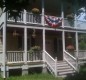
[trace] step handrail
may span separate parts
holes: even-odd
[[[65,53],[73,59],[76,60],[76,58],[69,53],[70,52],[64,51]]]
[[[54,74],[57,78],[57,59],[54,59],[47,51],[43,51],[45,52],[45,61],[46,63],[54,73]],[[50,61],[48,61],[48,57],[49,59]],[[51,60],[52,60],[53,61],[51,61]],[[51,73],[52,73],[52,72],[51,71]]]
[[[72,62],[71,62],[64,56],[65,61],[76,71],[77,71],[77,66],[75,66],[72,64]],[[64,50],[64,53],[69,56],[69,57],[75,61],[75,65],[77,64],[77,59],[74,57],[68,52]]]
[[[54,62],[55,60],[46,50],[45,52]]]

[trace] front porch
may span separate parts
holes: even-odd
[[[79,43],[80,41],[78,40],[82,40],[82,37],[84,38],[83,36],[81,37],[79,38],[80,33],[76,34],[78,33],[71,31],[70,32],[66,31],[50,30],[45,30],[44,28],[42,29],[35,29],[35,26],[34,29],[24,28],[25,29],[21,28],[12,28],[8,27],[7,30],[7,48],[5,60],[6,67],[6,71],[9,71],[9,69],[13,69],[18,68],[27,69],[31,67],[43,67],[43,68],[45,67],[49,69],[51,73],[55,75],[56,77],[58,72],[58,70],[57,72],[58,67],[56,67],[58,62],[61,61],[66,61],[68,65],[69,65],[76,71],[78,70],[78,66],[84,63],[86,63],[85,60],[86,62],[86,55],[85,50],[83,50],[81,51],[79,47]],[[40,52],[32,53],[30,55],[29,51],[31,47],[33,47],[34,46],[40,46]],[[1,71],[3,71],[3,51],[0,52],[0,57]],[[67,50],[67,48],[66,47],[70,44],[72,44],[74,47],[74,49],[72,53],[71,52]],[[2,39],[1,37],[1,45],[2,43],[3,37]],[[15,35],[12,33],[16,32]],[[36,36],[33,36],[33,32],[34,34]]]

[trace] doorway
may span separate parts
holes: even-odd
[[[58,60],[63,60],[63,52],[62,39],[60,38],[55,38],[54,41],[54,53],[55,55],[53,56],[57,57]]]

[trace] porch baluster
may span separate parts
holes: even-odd
[[[55,59],[55,77],[57,77],[57,56]]]
[[[23,16],[24,24],[26,24],[26,10],[24,10]]]

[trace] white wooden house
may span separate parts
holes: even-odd
[[[16,23],[15,21],[12,17],[10,18],[8,17],[9,15],[9,13],[7,13],[7,18],[6,17],[6,13],[2,13],[0,16],[0,58],[0,65],[1,71],[3,74],[3,76],[4,78],[9,75],[9,70],[12,69],[16,69],[21,68],[22,70],[22,74],[27,73],[28,69],[32,67],[43,67],[43,69],[47,69],[53,74],[56,76],[65,76],[66,74],[73,73],[77,71],[78,71],[80,63],[83,63],[83,59],[85,63],[86,56],[85,49],[84,51],[79,49],[79,39],[80,39],[79,35],[82,34],[86,34],[86,23],[85,21],[83,22],[76,19],[76,14],[72,14],[74,15],[71,17],[70,16],[76,7],[72,5],[72,4],[65,1],[66,2],[62,2],[61,0],[37,0],[37,8],[39,9],[40,13],[38,14],[32,13],[31,10],[25,11],[27,10],[22,11],[21,13],[21,17],[18,17]],[[41,50],[40,53],[34,53],[30,54],[29,51],[32,46],[40,46]]]

